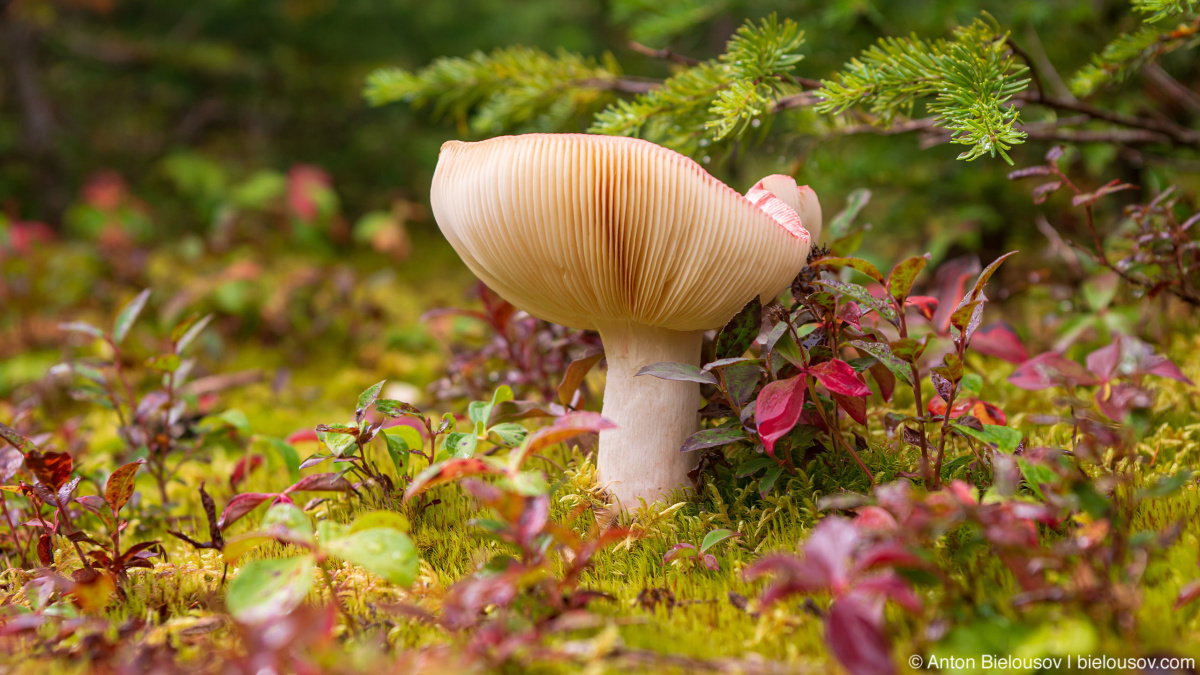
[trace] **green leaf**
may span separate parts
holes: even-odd
[[[270,507],[260,524],[259,533],[295,543],[309,543],[313,541],[314,530],[311,520],[300,508],[291,503],[281,502]]]
[[[467,458],[472,457],[475,453],[478,441],[477,435],[473,433],[452,432],[446,436],[443,447],[450,457],[455,458]]]
[[[360,430],[354,426],[342,424],[334,424],[332,425],[325,425],[317,430],[318,439],[329,448],[335,457],[342,457],[348,454],[353,455],[353,451],[357,446],[357,436]]]
[[[401,436],[384,433],[387,451],[398,476],[403,476],[407,474],[407,468],[409,461],[410,454],[407,442]]]
[[[520,445],[524,440],[528,434],[528,430],[522,425],[515,423],[500,423],[488,429],[488,433],[495,436],[494,442],[498,445],[506,447],[515,447]]]
[[[250,423],[247,415],[241,409],[229,409],[219,414],[205,417],[200,421],[200,426],[206,430],[214,430],[223,427],[236,429],[240,433],[248,434],[250,430]]]
[[[258,624],[287,615],[299,606],[311,591],[315,577],[315,560],[310,554],[292,558],[255,560],[244,565],[231,583],[226,594],[226,607],[230,614],[240,622],[251,624]]]
[[[80,321],[72,321],[58,324],[58,329],[68,332],[76,332],[85,334],[94,338],[103,338],[104,334],[102,330],[88,323]]]
[[[849,231],[852,222],[871,198],[871,191],[865,188],[860,188],[851,192],[847,199],[847,206],[833,218],[829,226],[830,238],[840,239],[846,236]]]
[[[865,288],[856,284],[849,284],[831,280],[820,280],[816,283],[827,287],[844,296],[848,296],[862,306],[864,310],[869,309],[876,311],[886,320],[894,324],[898,321],[897,314],[887,301],[875,297]]]
[[[1055,483],[1057,479],[1056,474],[1048,467],[1038,464],[1034,464],[1024,459],[1018,459],[1018,465],[1026,483],[1038,499],[1045,500],[1045,496],[1041,488],[1042,485],[1051,485]]]
[[[759,481],[759,492],[760,496],[765,497],[771,491],[775,484],[783,473],[783,466],[777,465],[769,469]]]
[[[1020,251],[1010,251],[997,258],[982,271],[976,281],[970,297],[974,300],[980,297],[984,288],[992,276],[1004,261]]]
[[[858,258],[846,257],[831,257],[814,261],[814,265],[838,267],[848,267],[866,275],[881,284],[885,283],[884,279],[881,273],[872,263]]]
[[[268,457],[275,457],[289,476],[289,483],[294,483],[300,480],[301,476],[299,468],[300,462],[298,454],[293,446],[281,438],[258,435],[253,439],[264,443],[272,450]]]
[[[322,550],[368,570],[393,584],[407,586],[415,580],[419,570],[418,552],[411,539],[400,531],[391,527],[378,525],[367,529],[353,531],[346,536],[322,542]]]
[[[686,439],[681,449],[682,452],[688,452],[706,448],[726,445],[730,443],[747,440],[744,432],[740,429],[724,428],[715,428],[698,431]]]
[[[762,306],[759,297],[755,296],[731,319],[725,325],[719,333],[716,340],[715,353],[717,359],[723,359],[741,357],[750,347],[759,332],[761,325]]]
[[[775,467],[779,466],[779,461],[771,457],[765,456],[759,456],[746,461],[739,466],[737,472],[737,477],[742,478],[750,476],[764,469]]]
[[[865,229],[860,228],[840,237],[834,238],[829,247],[831,252],[838,256],[848,256],[858,250],[863,244],[865,237]]]
[[[908,385],[912,386],[912,370],[910,365],[896,356],[886,343],[876,342],[868,342],[860,340],[853,340],[849,343],[859,350],[875,358],[899,379]]]
[[[181,357],[177,354],[163,354],[152,357],[146,360],[146,365],[150,368],[158,371],[167,373],[175,371],[180,365],[182,361]]]
[[[406,425],[398,425],[384,430],[383,433],[390,436],[396,436],[403,442],[405,449],[418,452],[424,450],[424,441],[422,433],[413,427]]]
[[[145,463],[145,459],[123,465],[115,470],[107,480],[105,488],[105,500],[114,513],[118,512],[127,504],[133,493],[136,474],[141,464]]]
[[[390,399],[376,399],[375,404],[377,412],[391,418],[398,418],[408,416],[415,417],[423,420],[426,419],[423,413],[413,405],[403,402]]]
[[[356,409],[356,420],[361,422],[366,413],[366,409],[372,405],[378,398],[381,390],[386,380],[379,382],[365,390],[361,393],[358,399]]]
[[[27,455],[32,452],[38,452],[37,448],[30,440],[26,438],[14,429],[0,422],[0,438],[2,438],[22,453]]]
[[[727,539],[734,537],[740,537],[742,534],[728,529],[722,528],[710,532],[705,536],[699,549],[699,553],[704,554],[711,548],[717,544]]]
[[[181,354],[190,345],[209,324],[214,318],[214,314],[209,314],[193,322],[187,322],[179,326],[172,334],[172,339],[175,344],[175,354]],[[186,326],[182,332],[178,331]]]
[[[961,424],[953,423],[950,425],[957,431],[965,435],[973,437],[979,440],[997,445],[999,450],[1011,455],[1016,450],[1024,436],[1020,431],[1006,426],[984,424],[982,430],[977,430]]]
[[[925,257],[915,256],[907,259],[896,265],[888,276],[887,287],[891,296],[902,307],[910,291],[917,275],[923,270],[929,260]]]
[[[481,401],[471,401],[468,406],[468,418],[475,424],[483,423],[486,424],[492,407],[489,402]]]
[[[646,366],[640,369],[636,376],[650,375],[662,379],[681,381],[688,381],[714,385],[718,383],[717,379],[712,373],[704,371],[699,367],[688,364],[669,362],[658,362]]]
[[[151,289],[145,289],[131,300],[120,310],[114,323],[113,334],[113,342],[118,345],[123,342],[129,331],[144,308],[151,293]]]
[[[356,518],[347,531],[348,534],[383,527],[390,528],[402,532],[410,532],[410,521],[402,514],[392,511],[379,510],[362,514]]]
[[[950,318],[951,325],[957,329],[961,333],[973,320],[976,310],[980,308],[985,302],[981,300],[964,303],[954,311]]]

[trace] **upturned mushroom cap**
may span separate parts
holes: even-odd
[[[767,177],[744,198],[683,155],[641,139],[580,134],[529,134],[469,143],[452,141],[443,145],[431,188],[432,211],[443,233],[471,270],[484,282],[516,306],[538,317],[573,328],[593,328],[604,322],[629,321],[679,331],[710,329],[723,325],[754,293],[769,301],[785,289],[806,262],[811,240],[808,224],[819,235],[820,209],[812,190],[785,176]]]

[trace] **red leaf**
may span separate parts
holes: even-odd
[[[1117,374],[1117,369],[1122,360],[1121,337],[1119,334],[1111,343],[1090,353],[1086,358],[1087,369],[1103,382],[1110,380]]]
[[[352,490],[352,486],[349,481],[339,474],[330,472],[310,475],[303,478],[299,481],[284,490],[284,494],[289,494],[298,491],[318,491],[347,492]]]
[[[867,426],[867,418],[866,401],[864,397],[848,396],[836,393],[832,393],[831,395],[841,408],[855,421],[863,426]]]
[[[935,394],[930,400],[927,406],[928,412],[936,417],[944,417],[946,413],[946,400],[939,395]],[[975,399],[966,399],[960,398],[955,400],[954,405],[950,413],[950,418],[953,419],[960,417],[970,411]]]
[[[1146,370],[1146,373],[1175,380],[1190,385],[1194,384],[1189,378],[1184,375],[1177,365],[1165,357],[1154,357],[1162,360],[1157,362]]]
[[[798,421],[805,400],[806,376],[802,374],[788,379],[769,383],[760,391],[755,408],[758,434],[769,455],[773,456],[775,443],[792,429]]]
[[[0,444],[0,483],[8,483],[11,479],[19,470],[24,460],[24,456],[21,451],[14,447],[7,444]]]
[[[288,444],[294,444],[302,442],[319,442],[319,438],[314,428],[306,428],[294,432],[285,439]]]
[[[1186,585],[1180,592],[1173,608],[1178,609],[1196,600],[1200,595],[1200,580],[1194,580]]]
[[[1151,395],[1135,385],[1127,383],[1119,383],[1114,386],[1102,387],[1095,393],[1095,400],[1100,411],[1114,421],[1122,422],[1133,408],[1149,408],[1153,402]]]
[[[938,299],[930,296],[911,296],[906,299],[905,303],[906,307],[915,307],[919,313],[928,320],[932,321],[939,305]]]
[[[1015,386],[1028,390],[1037,390],[1070,384],[1078,386],[1092,386],[1098,381],[1078,363],[1067,358],[1056,352],[1048,352],[1032,358],[1021,364],[1009,378],[1009,382]]]
[[[246,477],[249,473],[263,464],[263,457],[260,455],[250,455],[252,456],[242,458],[236,463],[230,478],[231,487],[235,489]],[[249,459],[249,464],[247,467],[247,459]]]
[[[898,527],[898,522],[887,510],[877,506],[865,506],[857,509],[854,523],[860,530],[865,529],[880,532],[894,532]]]
[[[983,423],[986,424],[1005,426],[1007,422],[1006,414],[998,407],[985,401],[978,400],[974,400],[972,407],[972,414]]]
[[[293,216],[305,222],[313,222],[320,214],[320,209],[318,201],[321,193],[330,189],[332,181],[328,173],[319,167],[302,164],[296,164],[289,170],[287,178],[287,206]]]
[[[1138,186],[1126,183],[1122,183],[1119,179],[1114,179],[1092,193],[1086,193],[1075,195],[1072,199],[1072,206],[1089,205],[1094,203],[1104,196],[1112,193],[1129,189],[1139,189]]]
[[[133,493],[136,474],[141,464],[145,464],[145,460],[139,460],[120,467],[111,474],[106,483],[105,492],[105,500],[114,513],[119,512],[129,500]]]
[[[544,494],[531,497],[525,497],[523,501],[523,507],[516,523],[518,542],[522,547],[532,549],[535,545],[535,540],[543,531],[549,519],[550,511],[550,505],[549,498]]]
[[[892,568],[896,567],[909,568],[922,568],[926,566],[923,560],[901,544],[894,542],[886,542],[872,546],[864,551],[857,561],[853,572],[854,576],[879,568]],[[857,526],[861,518],[861,510],[860,515],[854,522]],[[891,523],[895,524],[894,518]]]
[[[763,593],[760,602],[763,606],[767,606],[779,600],[795,594],[808,594],[830,590],[829,580],[823,577],[821,570],[814,570],[808,561],[789,554],[776,553],[762,556],[744,570],[744,576],[749,581],[768,574],[774,574],[776,578]]]
[[[52,242],[55,238],[53,230],[42,222],[18,221],[10,223],[8,234],[8,244],[14,252],[23,255],[32,252],[34,245]],[[3,243],[0,241],[0,251],[3,251]]]
[[[39,535],[37,547],[37,553],[39,560],[43,566],[49,567],[53,565],[54,561],[53,548],[53,541],[48,534],[43,533]]]
[[[906,580],[894,573],[887,573],[871,577],[857,584],[853,590],[853,594],[866,593],[891,600],[911,613],[920,613],[922,604]],[[900,565],[913,567],[919,566],[920,560],[913,555],[909,558],[895,561]]]
[[[53,452],[44,453],[34,450],[26,453],[25,459],[27,467],[39,481],[52,489],[56,490],[66,483],[72,471],[73,465],[73,459],[67,453]]]
[[[857,330],[861,330],[861,321],[862,311],[858,304],[853,302],[848,302],[842,306],[838,313],[838,318],[844,322],[852,326]]]
[[[896,384],[896,377],[888,367],[882,362],[877,362],[869,368],[869,370],[879,386],[880,392],[885,402],[890,401],[893,395]]]
[[[978,259],[975,255],[967,255],[948,261],[940,266],[935,275],[934,285],[938,288],[939,303],[934,319],[935,326],[940,335],[948,332],[950,324],[950,317],[966,294],[966,282],[982,268]]]
[[[269,493],[245,493],[237,495],[230,500],[219,519],[217,524],[219,529],[223,530],[252,511],[261,504],[277,497],[277,494]]]
[[[549,446],[558,443],[589,433],[597,433],[601,431],[616,428],[616,424],[594,412],[580,411],[566,414],[559,418],[550,426],[539,430],[531,435],[527,444],[528,452],[532,453]]]
[[[813,376],[832,393],[848,396],[868,396],[872,393],[859,374],[846,362],[838,359],[811,366],[808,372]]]
[[[1027,351],[1016,332],[1007,324],[1003,322],[995,322],[979,329],[975,334],[970,346],[980,353],[996,357],[1014,364],[1020,364],[1028,359]]]
[[[587,374],[605,355],[601,349],[570,362],[557,390],[561,404],[565,407],[571,407],[576,393],[583,382]]]
[[[853,675],[893,675],[897,670],[891,658],[890,645],[884,631],[883,604],[880,600],[852,593],[836,600],[831,606],[826,619],[826,641],[831,651],[846,669]]]
[[[418,474],[405,492],[404,501],[408,501],[418,494],[432,487],[463,477],[469,476],[502,473],[499,468],[479,457],[451,459],[430,466]]]
[[[823,578],[827,584],[834,588],[844,587],[848,581],[850,573],[849,562],[861,540],[861,535],[856,526],[849,520],[841,517],[833,516],[824,519],[815,527],[804,545],[805,561],[817,574],[818,579]]]

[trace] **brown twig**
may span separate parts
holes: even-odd
[[[631,41],[626,44],[631,50],[638,53],[651,58],[670,61],[688,66],[698,65],[700,60],[680,54],[669,49],[656,49],[642,44],[635,41]]]
[[[583,80],[574,83],[577,87],[601,90],[617,91],[625,93],[640,94],[648,93],[655,90],[661,86],[661,81],[650,79],[618,78],[605,79],[600,77],[595,79]]]
[[[1161,140],[1163,136],[1169,141],[1191,146],[1200,147],[1200,133],[1172,122],[1126,114],[1100,108],[1087,103],[1044,95],[1039,91],[1023,92],[1014,95],[1013,100],[1022,101],[1055,109],[1076,112],[1097,120],[1105,121],[1130,129],[1138,129],[1157,134],[1157,137],[1142,137],[1151,142]]]

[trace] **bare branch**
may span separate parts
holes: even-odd
[[[698,65],[700,60],[680,54],[669,49],[656,49],[642,44],[635,41],[630,41],[627,46],[633,51],[651,58],[670,61],[688,66]]]

